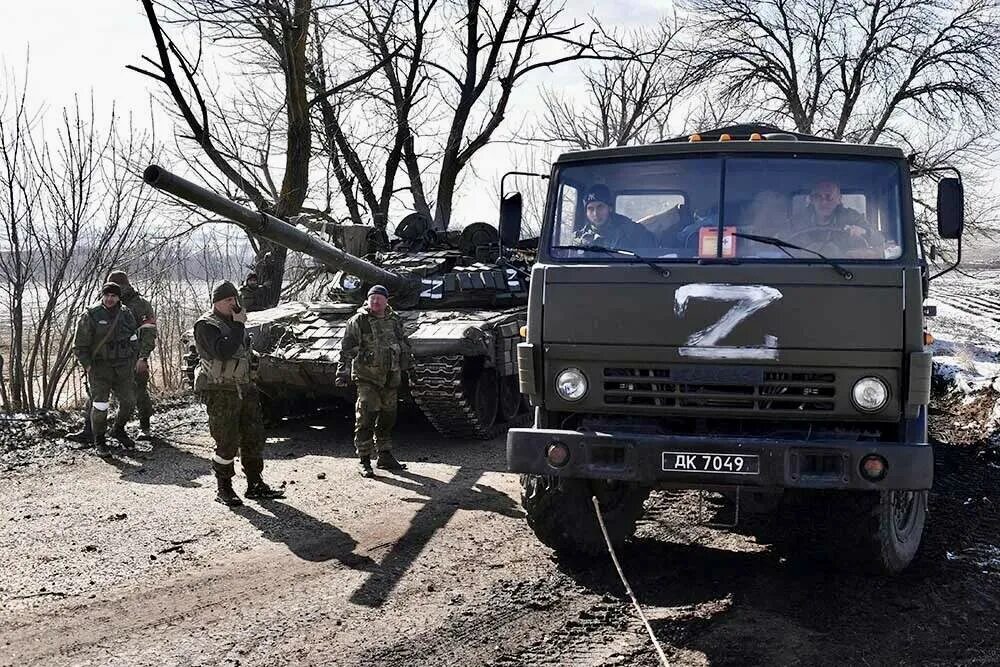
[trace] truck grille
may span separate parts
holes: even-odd
[[[675,371],[668,369],[606,367],[603,372],[603,400],[606,405],[662,407],[687,412],[727,410],[741,412],[760,412],[783,411],[818,412],[833,411],[835,407],[835,374],[827,372],[762,370],[758,369],[726,369],[717,373],[693,373],[689,370]]]

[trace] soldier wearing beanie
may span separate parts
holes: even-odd
[[[111,394],[115,395],[119,403],[119,409],[112,435],[128,449],[135,445],[125,431],[125,425],[131,416],[135,403],[134,370],[139,348],[138,328],[134,315],[121,301],[122,289],[117,283],[109,282],[102,287],[101,301],[87,308],[78,321],[74,344],[74,354],[87,376],[91,404],[90,417],[93,442],[100,457],[111,456],[106,440],[108,414]]]
[[[194,337],[199,360],[195,375],[195,390],[206,405],[210,433],[216,443],[213,466],[218,486],[217,501],[231,507],[242,506],[242,501],[233,488],[232,479],[235,474],[235,458],[239,453],[248,484],[245,496],[250,499],[271,499],[284,497],[284,492],[269,487],[262,479],[265,438],[259,396],[251,374],[251,352],[244,329],[246,314],[238,302],[238,290],[230,281],[224,281],[212,291],[212,309],[200,317],[194,328]]]
[[[267,306],[266,301],[268,289],[270,286],[270,282],[260,283],[257,272],[249,272],[239,290],[239,300],[247,312],[254,312],[266,309]]]
[[[116,270],[109,273],[106,283],[119,285],[121,302],[131,311],[137,322],[139,342],[134,379],[137,409],[140,425],[140,440],[151,440],[150,421],[153,410],[148,388],[150,379],[149,360],[150,356],[155,349],[157,330],[156,316],[151,304],[138,293],[130,283],[127,275],[124,271]],[[92,438],[92,427],[90,419],[91,406],[89,402],[82,430],[67,437],[82,442],[89,442]]]
[[[374,477],[371,461],[372,454],[377,453],[376,467],[389,470],[401,470],[407,467],[395,458],[391,450],[391,431],[396,419],[398,392],[402,375],[411,365],[411,349],[400,318],[388,304],[388,291],[384,286],[375,285],[368,291],[366,303],[348,320],[342,346],[337,384],[345,387],[350,379],[357,384],[355,442],[361,476]]]

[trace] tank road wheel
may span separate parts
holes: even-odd
[[[517,375],[511,375],[500,378],[499,385],[499,413],[498,420],[507,423],[512,422],[520,415],[526,412],[526,402],[524,396],[520,393],[518,379]]]
[[[471,406],[475,413],[477,423],[485,430],[489,430],[496,421],[499,408],[499,389],[496,370],[492,368],[482,368],[477,376],[469,378],[471,402]]]
[[[485,366],[485,358],[455,355],[420,358],[411,370],[408,377],[410,394],[425,416],[441,434],[450,437],[468,437],[488,439],[497,435],[500,427],[496,424],[499,407],[499,389],[496,370]]]
[[[526,512],[528,524],[540,541],[552,548],[560,555],[589,554],[604,553],[606,546],[594,510],[591,497],[596,495],[601,505],[604,521],[612,543],[618,547],[634,534],[637,522],[644,512],[644,504],[650,493],[650,488],[631,483],[607,480],[566,479],[534,475],[521,475],[522,505]]]

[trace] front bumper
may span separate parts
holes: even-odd
[[[862,490],[921,490],[930,488],[933,480],[933,447],[924,443],[900,443],[782,440],[762,438],[735,438],[592,432],[523,428],[509,430],[507,441],[507,464],[510,472],[573,478],[610,479],[656,484],[660,483],[694,488],[714,486],[753,486],[757,487]],[[662,464],[663,452],[672,452],[751,455],[759,456],[759,473],[753,475],[721,473],[665,471]],[[871,482],[860,475],[860,460],[868,454],[881,455],[888,463],[887,474],[880,482]],[[546,449],[554,440],[564,443],[571,453],[568,462],[560,468],[551,466],[546,459]]]

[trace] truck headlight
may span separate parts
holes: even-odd
[[[874,412],[883,408],[888,401],[889,395],[889,391],[888,387],[884,381],[876,377],[866,377],[857,381],[854,386],[852,392],[853,402],[858,409],[868,412]]]
[[[582,371],[576,368],[568,368],[560,372],[556,379],[556,389],[559,396],[568,401],[576,401],[580,399],[587,393],[588,385],[586,377]]]

